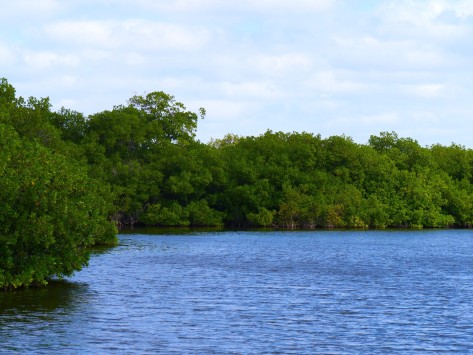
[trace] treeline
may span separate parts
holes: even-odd
[[[326,139],[307,133],[278,133],[268,132],[258,137],[228,137],[214,142],[213,147],[222,158],[225,180],[223,192],[217,197],[215,208],[224,212],[226,222],[235,225],[276,226],[284,228],[376,228],[471,227],[473,220],[473,192],[471,183],[473,162],[473,152],[457,145],[447,147],[436,145],[426,148],[409,138],[400,138],[394,133],[382,133],[378,136],[371,136],[368,145],[356,144],[350,137],[334,136]]]
[[[345,135],[326,138],[308,133],[267,132],[256,137],[241,137],[232,135],[204,144],[195,139],[198,120],[204,118],[205,110],[193,113],[167,93],[157,92],[132,97],[126,104],[86,117],[82,113],[66,109],[53,112],[48,99],[17,98],[13,87],[4,78],[0,85],[0,194],[2,201],[0,208],[0,286],[41,283],[50,275],[68,275],[87,263],[87,247],[97,244],[112,244],[116,242],[116,226],[146,225],[161,226],[205,226],[299,228],[376,228],[471,227],[473,223],[473,151],[460,145],[422,147],[414,139],[398,137],[394,132],[372,136],[367,144],[358,144]]]
[[[184,105],[175,101],[173,97],[159,91],[143,96],[132,97],[128,104],[84,118],[80,113],[63,110],[53,115],[52,123],[61,133],[62,140],[75,144],[90,167],[93,177],[110,187],[113,197],[113,212],[110,218],[120,226],[141,225],[168,226],[203,226],[299,228],[378,228],[471,227],[473,223],[473,192],[472,187],[473,151],[459,145],[422,147],[414,139],[398,137],[394,132],[372,136],[367,144],[356,144],[350,137],[336,136],[326,138],[308,133],[293,133],[269,132],[255,137],[240,137],[232,135],[204,144],[194,139],[198,121],[206,112],[201,109],[200,115],[187,111]]]

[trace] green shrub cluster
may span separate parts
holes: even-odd
[[[336,136],[323,139],[319,136],[306,133],[274,133],[269,131],[259,137],[231,137],[212,143],[223,158],[227,182],[217,204],[225,213],[227,223],[240,225],[275,226],[286,228],[378,228],[471,227],[473,223],[473,194],[472,185],[473,151],[457,145],[422,147],[413,139],[400,138],[394,133],[382,133],[378,136],[372,136],[366,145],[354,143],[350,137]]]
[[[68,146],[61,142],[58,131],[52,126],[48,125],[46,116],[50,113],[46,101],[39,102],[31,98],[28,102],[15,98],[13,88],[3,79],[0,88],[0,282],[0,289],[45,284],[51,276],[67,276],[87,265],[90,246],[98,244],[116,244],[116,226],[106,218],[112,206],[110,189],[99,181],[89,176],[89,167],[84,161],[80,162]],[[33,129],[28,129],[28,123],[31,118]]]

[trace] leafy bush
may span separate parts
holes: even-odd
[[[12,127],[0,124],[0,204],[0,288],[15,287],[46,283],[48,278],[54,275],[61,277],[70,275],[88,264],[88,247],[97,243],[112,244],[116,243],[116,227],[105,219],[109,208],[105,198],[107,191],[97,182],[88,177],[87,168],[73,161],[68,161],[63,155],[55,153],[39,144],[20,137]]]

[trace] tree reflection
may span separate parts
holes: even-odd
[[[44,287],[19,289],[4,292],[0,292],[0,320],[11,319],[15,316],[27,316],[18,318],[20,319],[42,317],[55,311],[59,310],[63,313],[73,308],[87,300],[90,296],[88,285],[84,284],[71,282],[66,280],[50,280],[48,286]]]

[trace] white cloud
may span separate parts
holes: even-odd
[[[113,52],[103,49],[99,48],[85,48],[78,52],[78,56],[79,54],[85,63],[86,62],[94,64],[101,62],[105,63],[107,62],[111,62],[113,58],[114,57]]]
[[[146,65],[149,61],[149,57],[139,52],[135,51],[134,52],[130,52],[125,54],[125,58],[127,65],[132,66],[139,66]]]
[[[266,54],[261,54],[254,57],[249,60],[250,64],[257,68],[262,73],[272,75],[286,75],[292,72],[304,72],[310,69],[312,65],[312,61],[309,55],[301,53],[289,53],[285,54],[276,55]]]
[[[409,120],[413,123],[415,123],[419,124],[425,128],[431,128],[432,124],[436,124],[440,123],[440,119],[438,115],[436,113],[429,111],[426,110],[422,111],[414,111],[409,113]]]
[[[80,63],[80,59],[75,55],[61,55],[51,52],[47,52],[43,51],[41,52],[32,52],[25,54],[24,59],[25,63],[29,66],[38,69],[45,69],[53,67],[57,70],[57,66],[73,67],[77,67]]]
[[[181,12],[193,12],[198,11],[204,14],[209,11],[232,13],[238,12],[253,13],[257,12],[262,13],[273,13],[277,12],[282,13],[301,13],[309,11],[314,12],[318,12],[330,8],[336,2],[333,0],[294,0],[289,2],[285,0],[261,0],[257,1],[249,0],[229,0],[225,1],[217,0],[170,0],[166,1],[142,0],[136,2],[143,7],[149,9],[153,9],[162,11]]]
[[[405,22],[409,22],[415,24],[425,24],[439,19],[439,17],[447,12],[451,12],[460,19],[465,19],[473,16],[473,3],[469,0],[396,0],[397,1],[391,0],[386,2],[380,7],[381,11],[390,14],[390,18]]]
[[[131,45],[145,51],[151,49],[171,49],[185,52],[200,49],[208,42],[210,36],[207,30],[201,27],[191,27],[166,23],[161,23],[139,20],[124,21],[119,27],[118,31],[123,37],[127,39],[127,45]]]
[[[467,18],[473,16],[473,7],[470,0],[426,0],[422,1],[404,0],[388,1],[381,7],[379,13],[385,22],[386,30],[412,37],[413,35],[432,38],[436,41],[448,41],[453,39],[464,38],[469,35],[469,31],[462,21]],[[454,17],[451,21],[445,21],[445,18]]]
[[[104,48],[115,47],[118,43],[114,43],[113,32],[115,25],[109,22],[89,21],[62,21],[49,24],[45,27],[45,33],[54,39],[61,40],[69,44],[74,45],[80,44],[81,45],[96,46]]]
[[[45,31],[51,38],[61,41],[71,46],[77,45],[94,48],[149,51],[165,49],[186,52],[198,49],[205,45],[208,41],[209,35],[207,31],[200,27],[189,27],[189,26],[140,20],[110,21],[65,21],[52,23],[46,26]]]
[[[357,67],[361,69],[365,68],[369,70],[375,69],[388,71],[393,70],[404,70],[408,69],[417,70],[423,70],[442,67],[448,65],[453,65],[452,60],[447,53],[438,48],[433,47],[429,42],[419,42],[412,37],[389,39],[383,39],[368,35],[352,36],[335,36],[335,46],[336,59],[339,65]]]
[[[208,142],[212,138],[222,138],[225,134],[230,133],[241,135],[245,135],[251,133],[256,134],[265,130],[257,126],[257,122],[248,120],[248,117],[253,117],[257,108],[254,103],[250,103],[244,100],[236,100],[232,98],[218,100],[201,100],[197,103],[192,103],[188,106],[203,107],[207,110],[207,117],[198,124],[198,138],[204,142]]]
[[[77,106],[78,102],[76,101],[78,100],[65,98],[56,103],[56,109],[58,109],[62,107],[69,108],[76,106]]]
[[[198,10],[207,9],[211,7],[218,6],[222,2],[218,0],[170,0],[166,1],[144,0],[136,0],[136,4],[147,9],[157,10],[161,11],[170,12],[193,12]]]
[[[63,86],[71,87],[75,86],[78,82],[79,81],[77,77],[73,75],[64,75],[63,77],[62,75],[61,81],[60,81]]]
[[[364,124],[366,125],[381,124],[391,124],[396,123],[399,121],[399,117],[397,113],[384,113],[382,114],[369,115],[367,116],[361,117],[360,121]]]
[[[206,110],[213,118],[207,119],[204,121],[206,122],[210,121],[215,122],[226,122],[227,124],[235,119],[238,119],[242,117],[248,112],[252,110],[253,105],[245,101],[229,99],[224,99],[220,100],[205,100],[199,101],[198,105],[205,108]]]
[[[226,82],[219,85],[221,90],[226,97],[243,98],[250,100],[273,99],[283,98],[284,94],[277,86],[269,82],[258,82],[254,81],[252,82],[248,82],[234,83]]]
[[[338,94],[359,94],[365,92],[369,89],[369,83],[358,81],[350,77],[349,73],[338,72],[331,70],[326,70],[324,71],[320,71],[313,74],[301,84],[305,87],[311,90],[315,90],[319,92],[319,95]]]
[[[38,18],[39,16],[46,17],[52,16],[60,12],[64,7],[64,2],[56,0],[16,0],[12,1],[2,1],[0,15],[0,19],[8,20],[15,19],[20,17],[25,18]]]
[[[261,11],[273,11],[294,12],[319,11],[328,9],[334,4],[334,0],[294,0],[290,1],[284,0],[261,0],[257,1],[247,0],[236,1],[240,4],[240,6]]]
[[[2,45],[0,42],[0,65],[5,65],[3,66],[15,64],[14,63],[16,59],[16,56],[13,50],[12,50],[6,45]]]
[[[413,95],[418,97],[431,99],[443,97],[444,93],[444,88],[445,88],[443,84],[419,84],[417,85],[407,85],[403,86],[403,90],[409,95]]]

